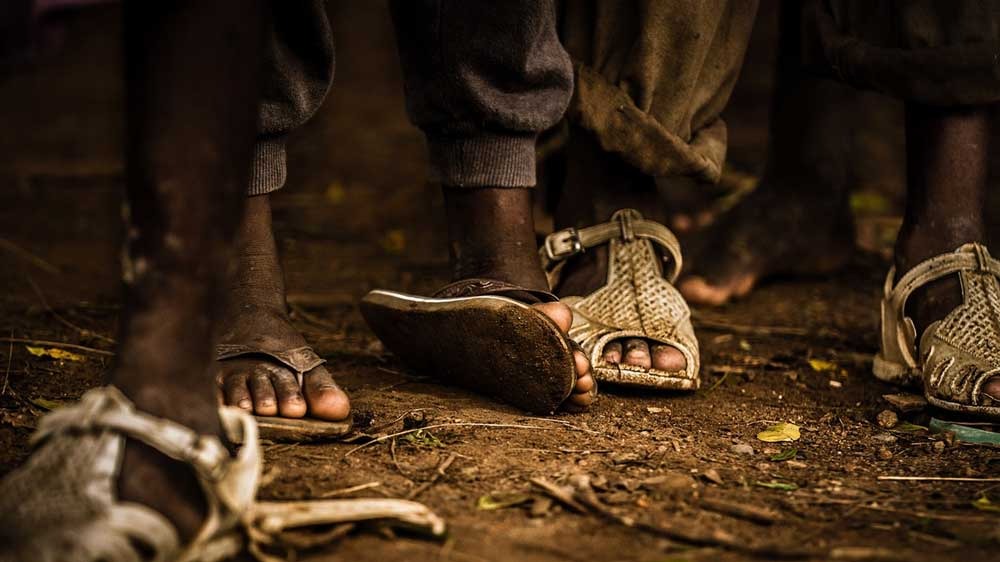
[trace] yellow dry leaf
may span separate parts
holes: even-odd
[[[58,360],[63,360],[77,362],[84,361],[84,356],[74,353],[56,348],[46,348],[29,346],[25,346],[28,352],[33,355],[39,357],[46,357]]]
[[[799,427],[793,424],[782,422],[769,427],[765,430],[757,434],[757,439],[766,442],[782,442],[795,441],[800,438],[800,434]]]
[[[406,239],[405,232],[401,229],[394,229],[387,231],[380,241],[380,244],[385,251],[391,254],[400,254],[405,250],[406,244]]]
[[[808,362],[814,371],[818,372],[833,371],[838,371],[838,366],[834,363],[829,361],[818,359],[809,359]]]
[[[325,192],[326,199],[331,203],[337,205],[346,199],[346,190],[342,183],[338,181],[333,181],[328,186]]]

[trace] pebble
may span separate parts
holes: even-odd
[[[711,468],[704,471],[701,476],[706,480],[719,485],[723,485],[723,481],[718,471],[713,468]]]
[[[946,447],[946,445],[944,441],[935,441],[933,444],[933,448],[935,452],[940,453],[944,451]]]
[[[877,416],[876,420],[879,426],[888,429],[895,427],[899,421],[898,415],[893,410],[882,410]]]
[[[888,444],[894,443],[898,441],[897,437],[891,434],[887,433],[880,433],[873,436],[873,440]]]
[[[883,460],[888,460],[893,457],[893,453],[889,449],[889,448],[884,445],[878,447],[877,453],[878,457]]]
[[[753,447],[748,444],[742,443],[734,444],[731,448],[732,452],[743,455],[753,455],[754,451]]]

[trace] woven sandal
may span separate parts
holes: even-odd
[[[490,279],[467,279],[448,285],[429,298],[382,290],[371,291],[362,301],[361,312],[368,324],[385,346],[411,368],[448,383],[491,396],[530,412],[546,414],[554,412],[570,395],[576,382],[576,370],[573,355],[574,345],[546,315],[532,308],[530,304],[559,301],[553,294]]]
[[[897,384],[922,384],[928,402],[943,409],[1000,418],[1000,403],[983,399],[980,391],[983,384],[1000,373],[1000,262],[992,258],[985,246],[975,243],[960,246],[955,252],[939,255],[920,263],[909,271],[896,284],[894,268],[887,276],[881,308],[881,349],[873,363],[873,374],[881,380]],[[931,282],[958,273],[962,286],[963,304],[953,310],[942,320],[933,323],[926,329],[917,347],[914,323],[905,314],[907,300],[915,290]]]
[[[561,298],[575,313],[569,336],[589,355],[597,381],[640,387],[679,390],[696,390],[700,386],[698,345],[690,318],[690,308],[673,285],[681,269],[682,259],[678,241],[669,229],[659,223],[644,219],[637,210],[623,209],[614,213],[610,222],[581,229],[568,228],[549,235],[539,253],[551,287],[557,286],[562,269],[568,259],[595,246],[610,244],[607,283],[586,297],[572,296]],[[630,337],[643,338],[674,347],[683,354],[687,365],[683,370],[669,372],[620,364],[608,364],[603,357],[604,347],[612,341]],[[654,244],[663,252],[662,260],[654,249]],[[669,268],[663,272],[665,262]]]
[[[261,437],[270,441],[283,442],[302,442],[336,438],[350,433],[352,426],[352,417],[342,421],[332,421],[302,418],[288,418],[276,416],[256,416]],[[325,363],[310,347],[304,346],[288,350],[268,349],[267,342],[262,339],[253,345],[221,343],[216,346],[216,361],[222,361],[235,358],[263,357],[271,361],[277,366],[285,368],[294,373],[301,389],[306,373]]]
[[[155,562],[212,562],[231,557],[247,546],[259,560],[284,560],[267,554],[264,547],[281,546],[281,532],[292,527],[381,518],[397,519],[408,525],[419,525],[439,535],[445,530],[443,521],[418,503],[378,499],[359,509],[358,500],[331,500],[315,502],[254,502],[262,466],[254,418],[235,408],[220,408],[220,418],[228,434],[240,437],[245,444],[234,459],[216,436],[200,435],[185,427],[138,411],[114,386],[88,391],[77,405],[62,407],[43,418],[32,440],[37,449],[23,467],[9,474],[0,485],[0,562],[116,562],[148,560]],[[117,500],[115,490],[127,436],[193,468],[205,494],[208,516],[189,545],[181,545],[175,527],[159,513],[143,505]]]

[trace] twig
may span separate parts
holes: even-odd
[[[409,410],[398,416],[391,421],[367,429],[366,432],[370,434],[375,433],[402,420],[407,416],[413,413],[418,412],[432,410],[436,410],[439,408],[433,407],[425,407],[423,408],[417,408]]]
[[[58,321],[64,325],[78,332],[85,337],[91,337],[99,339],[113,345],[117,343],[111,338],[90,330],[81,327],[73,323],[66,319],[51,307],[41,290],[31,277],[27,276],[27,280],[44,308]]]
[[[5,238],[0,238],[0,248],[4,249],[18,257],[32,264],[50,274],[59,274],[60,270],[55,266],[41,258],[17,245]]]
[[[327,498],[344,495],[363,490],[374,488],[380,486],[382,482],[374,481],[349,487],[330,491],[319,494],[319,497],[323,498]]]
[[[431,479],[416,488],[406,495],[406,499],[413,499],[433,486],[440,478],[444,476],[445,472],[458,457],[457,453],[451,453],[437,468]]]
[[[574,511],[581,514],[585,514],[589,511],[586,507],[577,501],[572,493],[568,492],[562,488],[542,478],[530,478],[529,482],[542,490],[548,496]]]
[[[390,442],[390,456],[393,464],[399,473],[403,476],[407,478],[410,476],[407,473],[402,467],[398,461],[396,451],[397,440],[394,437]]]
[[[878,476],[876,480],[883,481],[939,481],[962,482],[1000,482],[1000,478],[996,477],[974,478],[976,477],[947,477],[925,476]]]
[[[546,427],[514,424],[484,423],[460,422],[451,422],[432,425],[419,428],[415,428],[379,437],[368,442],[353,448],[344,454],[345,458],[360,450],[384,441],[419,431],[423,431],[447,427],[475,427],[501,429],[524,429],[549,430]]]
[[[708,393],[714,390],[719,386],[726,380],[730,373],[730,371],[724,371],[723,376],[709,387],[704,393]]]
[[[104,356],[112,356],[116,355],[112,352],[81,345],[55,341],[8,337],[1,337],[0,342],[21,343],[30,345],[47,346],[68,349]]]

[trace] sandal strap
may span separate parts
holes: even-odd
[[[1000,262],[993,258],[984,245],[977,243],[969,243],[961,246],[953,252],[942,254],[928,259],[911,268],[895,285],[888,293],[889,300],[892,310],[896,311],[901,319],[905,315],[905,307],[908,299],[914,291],[936,280],[961,271],[977,271],[987,273],[1000,277]],[[889,284],[894,277],[894,268],[890,273]]]
[[[254,346],[242,344],[216,344],[216,360],[222,360],[255,355],[263,355],[270,358],[294,372],[301,387],[303,375],[320,365],[325,364],[326,360],[322,358],[308,345],[286,350],[272,350],[264,349],[259,346]]]
[[[655,221],[645,219],[634,209],[623,209],[614,213],[610,221],[585,228],[568,228],[557,231],[547,236],[540,252],[544,270],[551,271],[560,263],[593,247],[601,245],[618,238],[627,242],[637,238],[649,240],[655,243],[669,254],[671,266],[665,276],[671,283],[675,282],[681,270],[683,263],[679,242],[674,234],[665,226]]]
[[[38,429],[30,439],[34,445],[56,434],[72,431],[89,432],[107,430],[141,441],[167,456],[190,465],[201,475],[211,481],[217,481],[223,476],[231,456],[217,437],[198,433],[178,423],[141,412],[115,387],[109,386],[88,391],[77,405],[57,409],[40,421]]]
[[[499,296],[511,298],[526,304],[534,304],[556,302],[560,299],[548,291],[530,289],[514,284],[494,279],[480,278],[471,278],[457,281],[442,288],[434,294],[433,298],[445,299],[450,298],[463,298],[479,296]]]

